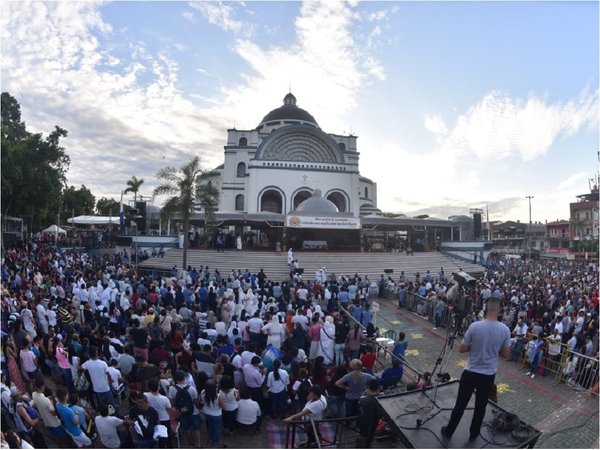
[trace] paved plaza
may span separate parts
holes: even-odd
[[[501,358],[496,379],[498,390],[498,404],[510,412],[517,414],[523,421],[543,432],[535,448],[599,448],[598,418],[599,398],[583,392],[579,393],[570,387],[563,384],[556,386],[554,376],[539,376],[532,380],[524,375],[526,370],[521,370],[519,363],[507,361]],[[379,299],[380,310],[377,316],[377,325],[382,332],[389,329],[404,331],[409,341],[407,356],[412,364],[421,371],[432,371],[445,339],[446,329],[433,330],[433,323],[406,309],[397,310],[397,301]],[[451,354],[447,370],[453,378],[459,378],[467,358],[455,351]],[[565,430],[573,426],[573,430]]]

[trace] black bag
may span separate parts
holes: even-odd
[[[178,410],[181,416],[189,417],[193,415],[194,409],[194,405],[193,400],[189,391],[190,386],[181,387],[175,384],[174,386],[177,392],[175,398],[175,406]]]

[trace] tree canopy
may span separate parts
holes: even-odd
[[[169,195],[161,210],[161,214],[167,217],[173,213],[178,212],[182,213],[184,236],[183,267],[184,271],[187,266],[187,249],[189,241],[189,230],[190,218],[196,204],[201,204],[205,209],[209,209],[213,215],[218,203],[218,190],[212,186],[211,179],[217,175],[215,172],[202,170],[199,158],[195,157],[180,168],[166,167],[158,172],[157,176],[161,182],[154,190],[154,195]],[[207,211],[207,222],[209,222],[209,212]]]
[[[112,198],[103,197],[97,200],[96,207],[97,214],[106,216],[111,215],[118,215],[120,212],[120,204]]]
[[[83,184],[78,190],[73,186],[66,188],[63,192],[62,200],[65,217],[69,217],[72,215],[78,216],[79,215],[91,215],[94,213],[95,205],[95,198],[91,191]]]
[[[2,169],[1,178],[2,214],[23,217],[30,230],[37,230],[48,223],[55,221],[59,212],[61,193],[66,181],[66,172],[70,164],[70,158],[60,144],[60,139],[67,136],[67,131],[57,126],[45,139],[41,133],[27,132],[25,124],[21,119],[20,104],[9,93],[3,92],[1,96],[1,159]]]

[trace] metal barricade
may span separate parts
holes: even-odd
[[[557,385],[563,382],[581,392],[585,391],[591,394],[598,396],[599,365],[599,359],[595,357],[589,356],[576,352],[567,351],[564,355],[561,368],[557,375]]]
[[[386,367],[388,357],[391,364],[392,358],[397,358],[393,353],[393,347],[391,351],[386,345],[381,344],[375,340],[374,340],[369,343],[375,347],[377,356],[380,352],[384,352],[384,358],[382,362],[378,356],[377,363],[382,367]],[[414,382],[417,382],[421,376],[422,372],[419,370],[409,361],[405,357],[402,362],[404,369],[403,380],[407,379]],[[340,310],[344,311],[348,317],[360,326],[361,330],[365,330],[365,327],[351,315],[347,309],[340,305]]]

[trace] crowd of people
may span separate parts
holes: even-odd
[[[286,422],[362,416],[357,431],[361,447],[370,445],[379,418],[372,397],[404,380],[414,388],[431,383],[429,373],[407,381],[405,353],[408,343],[401,332],[388,368],[378,363],[375,344],[379,329],[373,325],[370,303],[396,284],[390,277],[371,282],[367,277],[327,274],[325,267],[310,278],[293,269],[295,258],[290,255],[290,278],[272,281],[264,271],[232,270],[227,274],[210,267],[193,268],[158,279],[140,277],[122,254],[93,258],[84,253],[59,251],[51,242],[31,242],[6,250],[2,267],[2,443],[11,448],[47,447],[90,447],[97,439],[105,448],[173,448],[180,438],[193,447],[218,446],[234,432],[260,433],[265,416]],[[507,260],[485,271],[478,288],[470,291],[477,321],[488,297],[499,297],[504,307],[501,317],[513,330],[521,321],[540,324],[541,332],[553,333],[560,323],[560,337],[585,355],[598,353],[598,265],[568,262],[539,263]],[[412,292],[424,295],[441,321],[447,308],[454,306],[445,299],[452,280],[441,270],[435,278],[430,272],[411,281],[402,273],[397,285],[399,307]],[[312,427],[306,427],[306,446],[317,440]]]

